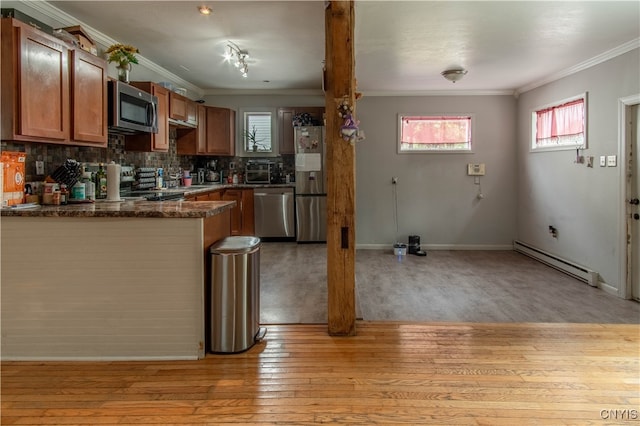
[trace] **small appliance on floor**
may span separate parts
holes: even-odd
[[[410,235],[408,238],[408,252],[409,254],[413,254],[419,256],[426,256],[427,254],[426,252],[421,250],[420,243],[420,236],[414,235]]]

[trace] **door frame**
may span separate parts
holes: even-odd
[[[621,204],[619,220],[620,240],[620,284],[618,287],[618,296],[625,299],[630,299],[632,290],[630,268],[628,260],[629,258],[629,250],[627,226],[627,210],[626,201],[629,190],[626,179],[629,151],[627,148],[627,126],[626,124],[629,107],[640,103],[640,93],[618,99],[618,138],[620,157],[619,177],[620,181],[620,193],[619,200],[624,204]],[[640,159],[634,159],[638,162]]]

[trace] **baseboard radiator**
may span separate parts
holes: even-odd
[[[574,277],[594,287],[598,287],[599,275],[598,273],[585,267],[561,258],[529,245],[516,240],[513,244],[514,250],[557,269]]]

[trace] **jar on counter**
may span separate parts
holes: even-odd
[[[85,183],[79,181],[72,187],[71,198],[75,200],[85,200],[86,198],[86,188]]]

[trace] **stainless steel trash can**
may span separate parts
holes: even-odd
[[[266,330],[259,327],[260,299],[259,295],[260,285],[260,239],[255,237],[231,236],[224,239],[213,245],[210,250],[211,262],[211,286],[210,351],[221,353],[232,353],[239,352],[249,349],[255,342],[263,337]]]

